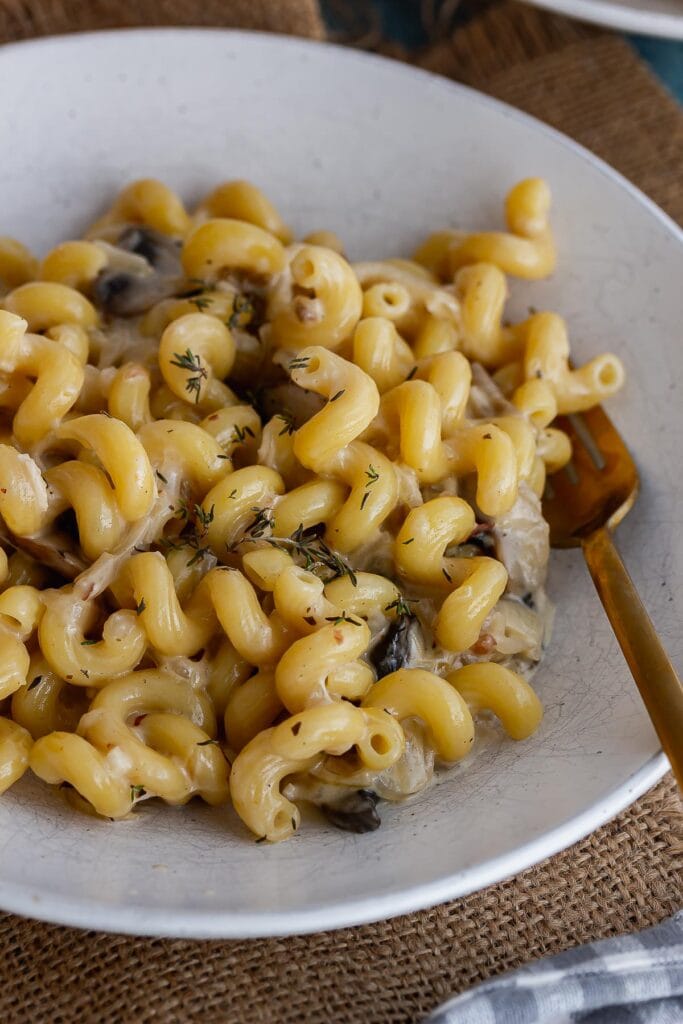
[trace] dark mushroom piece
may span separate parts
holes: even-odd
[[[414,616],[410,614],[404,614],[396,617],[384,634],[369,653],[369,657],[379,679],[409,665],[415,653],[415,648],[418,636],[419,624]]]
[[[350,793],[333,804],[323,804],[319,807],[329,822],[339,829],[358,834],[370,832],[380,828],[381,820],[376,806],[380,798],[373,790],[361,789]]]
[[[181,271],[180,256],[180,243],[167,235],[145,226],[132,225],[124,230],[117,240],[116,247],[143,257],[158,273],[177,276]]]
[[[93,295],[94,302],[108,314],[125,317],[141,314],[163,299],[175,295],[183,280],[178,245],[173,239],[147,227],[131,226],[124,230],[117,240],[117,248],[144,258],[152,272],[140,273],[114,266],[102,270],[94,282]]]
[[[87,568],[87,563],[83,558],[72,539],[63,534],[51,534],[38,538],[19,537],[10,532],[4,524],[0,524],[0,541],[4,544],[23,551],[43,566],[70,580],[74,579]]]

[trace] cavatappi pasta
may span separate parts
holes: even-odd
[[[64,241],[39,260],[11,238],[0,239],[0,732],[0,792],[29,769],[47,783],[66,788],[71,804],[110,819],[126,818],[147,797],[182,805],[195,795],[216,806],[229,803],[258,840],[283,840],[299,829],[302,806],[314,804],[339,827],[363,832],[379,825],[377,802],[400,800],[427,787],[437,767],[468,757],[481,721],[494,717],[502,727],[500,742],[529,738],[542,720],[541,704],[528,681],[548,639],[550,612],[544,589],[549,536],[540,505],[546,477],[570,461],[570,441],[552,421],[600,402],[621,387],[624,369],[612,354],[572,368],[566,324],[555,312],[535,312],[519,324],[504,319],[509,277],[539,279],[556,266],[548,186],[534,178],[516,184],[506,199],[507,231],[444,231],[428,237],[412,257],[350,264],[336,235],[319,230],[298,242],[264,194],[244,181],[216,187],[192,214],[170,188],[152,179],[130,184],[82,239]]]

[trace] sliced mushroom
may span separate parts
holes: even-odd
[[[333,804],[323,804],[319,807],[329,822],[340,829],[358,834],[370,832],[380,828],[381,820],[376,806],[380,798],[373,790],[361,789],[349,793]]]
[[[104,269],[96,278],[93,288],[93,297],[95,302],[104,312],[116,316],[132,316],[142,314],[160,301],[175,295],[178,287],[178,279],[155,274],[141,276],[127,272]]]
[[[498,558],[505,566],[509,575],[509,591],[520,598],[542,586],[545,579],[549,554],[549,531],[547,523],[542,515],[540,499],[526,484],[522,482],[515,505],[506,513],[497,517],[492,533]]]
[[[415,657],[419,631],[419,624],[413,615],[399,615],[389,626],[384,634],[372,649],[369,656],[379,679],[401,668],[407,667]]]
[[[181,273],[180,254],[180,247],[177,241],[155,230],[145,226],[131,225],[124,230],[117,240],[117,247],[126,251],[134,253],[142,257],[156,270],[161,274],[177,276]]]
[[[50,534],[39,538],[17,537],[8,530],[5,524],[0,524],[0,542],[25,552],[46,568],[50,569],[67,579],[73,579],[81,573],[88,565],[79,552],[73,540],[64,534]]]
[[[94,282],[93,299],[105,312],[117,316],[131,316],[143,313],[158,302],[177,293],[183,280],[178,246],[174,240],[147,227],[129,226],[119,236],[116,247],[106,246],[110,255],[109,266],[100,273]],[[121,255],[121,259],[117,259],[117,252]]]

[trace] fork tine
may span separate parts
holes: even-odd
[[[606,462],[598,445],[584,417],[580,413],[569,414],[567,418],[572,425],[576,435],[579,439],[588,453],[596,468],[601,471],[605,468]]]
[[[620,436],[600,406],[583,413],[560,417],[556,425],[567,433],[572,443],[573,454],[570,463],[548,481],[543,497],[544,514],[550,525],[551,545],[561,547],[577,545],[586,534],[604,524],[614,526],[624,516],[635,500],[638,488],[638,477],[634,463]]]

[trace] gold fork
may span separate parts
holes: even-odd
[[[550,526],[550,538],[552,547],[581,546],[595,586],[679,785],[683,790],[683,687],[614,544],[611,533],[634,505],[639,489],[639,478],[633,459],[612,422],[599,406],[585,413],[562,417],[557,424],[569,434],[573,448],[572,462],[548,479],[542,508]]]

